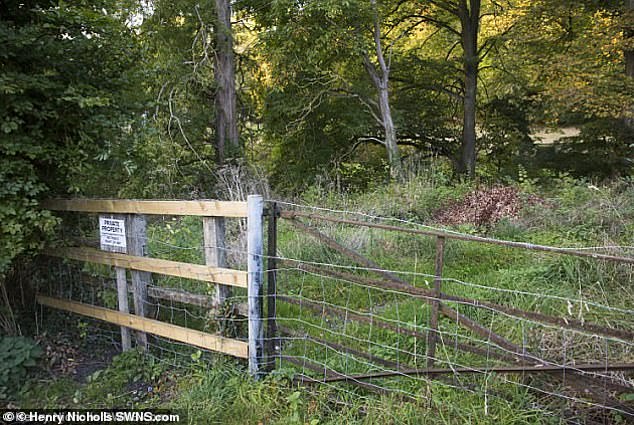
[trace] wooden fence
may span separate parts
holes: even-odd
[[[69,247],[50,249],[44,254],[71,260],[114,266],[116,270],[118,311],[83,303],[37,294],[37,300],[41,305],[90,317],[120,326],[123,350],[131,348],[130,330],[137,331],[136,340],[138,345],[147,350],[147,333],[221,353],[248,359],[250,373],[258,377],[262,371],[263,343],[262,308],[263,258],[263,201],[261,195],[248,196],[247,202],[199,201],[95,200],[82,199],[50,200],[43,203],[43,207],[51,210],[99,214],[107,219],[123,220],[125,224],[125,252],[110,252],[88,247]],[[215,294],[212,298],[195,294],[164,290],[159,295],[163,298],[187,301],[195,299],[199,304],[204,297],[203,304],[217,307],[221,306],[227,296],[229,287],[247,288],[248,342],[212,334],[148,318],[146,308],[150,273],[203,281],[216,284]],[[193,264],[148,257],[146,246],[146,215],[202,216],[206,265]],[[248,260],[247,271],[226,269],[224,237],[225,231],[225,217],[247,219],[247,241]],[[134,314],[129,312],[126,269],[131,271]]]
[[[630,328],[559,315],[555,312],[527,311],[508,304],[448,293],[443,272],[447,245],[457,240],[630,265],[634,263],[634,257],[500,240],[433,229],[417,229],[291,210],[282,211],[275,201],[268,206],[267,293],[263,294],[264,260],[263,235],[263,201],[261,196],[250,196],[246,202],[194,201],[66,200],[49,201],[43,205],[51,210],[106,214],[126,219],[127,252],[111,252],[85,247],[69,247],[46,251],[51,256],[112,266],[117,272],[119,311],[42,295],[37,298],[42,305],[84,315],[121,326],[123,347],[131,346],[129,330],[137,331],[137,344],[146,345],[145,332],[206,349],[248,359],[250,372],[257,377],[283,360],[323,377],[312,377],[301,374],[301,382],[309,384],[343,382],[381,393],[392,391],[380,387],[375,380],[390,377],[435,376],[453,374],[550,374],[581,391],[596,387],[595,393],[587,395],[598,406],[617,409],[634,418],[634,409],[607,392],[610,387],[617,395],[631,392],[631,387],[615,379],[614,372],[632,372],[634,364],[620,357],[618,362],[609,362],[607,358],[589,362],[558,363],[556,359],[545,358],[529,350],[510,336],[495,332],[491,324],[482,322],[457,309],[462,306],[498,313],[511,319],[605,340],[630,345],[634,340],[634,331]],[[347,226],[363,227],[435,238],[434,268],[430,288],[415,286],[396,271],[383,269],[377,263],[322,232],[313,224],[319,221]],[[293,270],[362,287],[366,291],[376,289],[418,300],[430,309],[425,332],[407,322],[394,321],[371,314],[372,306],[357,306],[357,310],[327,302],[325,296],[305,295],[277,289],[278,273],[289,273]],[[196,305],[204,309],[212,309],[222,305],[230,287],[246,288],[248,303],[238,309],[248,317],[248,343],[148,318],[143,306],[147,297]],[[203,216],[205,266],[148,257],[145,248],[145,214]],[[404,363],[345,343],[354,343],[348,334],[337,333],[337,327],[348,322],[423,340],[425,368],[408,366]],[[336,264],[326,264],[278,256],[277,243],[278,222],[280,218],[301,233],[312,237],[329,249],[360,267],[341,268]],[[284,349],[294,340],[313,343],[352,358],[363,359],[380,370],[368,373],[335,371],[320,358],[294,355]],[[467,367],[442,360],[451,367],[437,368],[437,352],[442,336],[441,320],[448,320],[476,338],[458,341],[458,332],[452,349],[457,353],[473,354],[475,359],[492,359],[503,364]],[[225,251],[225,217],[247,218],[247,271],[226,268]],[[159,287],[148,287],[149,272],[217,284],[215,294],[211,296]],[[297,306],[322,318],[319,335],[310,335],[306,323],[289,316],[288,308]],[[129,313],[126,269],[131,271],[134,314]],[[262,312],[265,306],[267,315],[266,339]],[[285,307],[278,316],[276,305],[279,301]],[[342,336],[341,341],[328,336],[332,334]]]

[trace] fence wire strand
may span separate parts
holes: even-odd
[[[521,390],[544,416],[560,417],[563,406],[573,405],[634,418],[634,406],[619,400],[618,395],[634,393],[632,372],[610,370],[609,365],[634,363],[634,341],[553,324],[461,300],[414,294],[398,286],[383,287],[327,274],[333,270],[343,270],[357,277],[394,276],[415,288],[431,290],[436,279],[444,291],[475,300],[488,301],[585,323],[600,319],[606,329],[634,329],[634,311],[627,305],[634,297],[630,290],[618,298],[603,291],[600,301],[589,288],[576,288],[574,296],[569,295],[571,288],[560,285],[541,292],[520,286],[508,287],[493,274],[474,280],[452,275],[451,263],[441,277],[433,273],[433,245],[400,246],[402,241],[389,236],[389,232],[368,228],[353,234],[347,226],[307,219],[310,226],[369,256],[379,251],[387,267],[367,267],[329,249],[322,242],[281,224],[277,253],[262,255],[262,260],[274,260],[277,291],[273,296],[277,315],[264,314],[264,322],[276,321],[278,334],[265,336],[264,343],[273,342],[273,348],[264,361],[278,369],[293,369],[296,379],[310,392],[323,388],[339,396],[336,403],[351,404],[345,401],[347,396],[376,407],[375,393],[410,400],[423,400],[429,407],[445,392],[464,393],[481,400],[484,415],[489,414],[495,403],[517,404],[516,393]],[[209,308],[216,286],[178,277],[153,275],[147,306],[153,319],[246,342],[248,317],[243,314],[247,299],[246,289],[233,288],[223,307]],[[228,227],[226,247],[204,243],[199,221],[159,217],[150,222],[146,242],[153,257],[204,265],[205,249],[225,251],[229,267],[245,270],[248,254],[243,234],[244,223],[239,221]],[[39,292],[61,298],[116,309],[116,280],[111,268],[55,259],[44,262],[56,278],[43,280]],[[148,355],[173,367],[191,364],[194,352],[202,351],[208,359],[215,353],[161,337],[148,335]],[[457,232],[397,218],[275,201],[288,207],[348,215],[463,235]],[[541,365],[563,369],[560,375],[535,374],[532,370],[511,376],[486,370],[507,365]],[[437,328],[430,327],[433,301],[452,306],[455,316],[440,315]],[[115,326],[100,326],[100,336],[119,347],[119,332]],[[433,377],[409,373],[410,369],[423,370],[433,362],[448,373]],[[68,239],[80,237],[91,246],[99,242],[95,234],[79,234],[74,230],[64,236]],[[487,329],[489,334],[480,334],[463,326],[462,315]],[[631,246],[559,248],[574,250],[632,250]],[[427,337],[432,334],[437,336],[435,355],[428,354]],[[576,366],[591,364],[606,365],[605,370],[585,370]],[[68,228],[88,228],[83,221],[75,221]],[[387,373],[393,376],[364,379],[372,373]],[[345,377],[345,382],[327,382],[327,377]],[[412,251],[413,265],[403,265]],[[44,312],[40,307],[38,323],[42,323]],[[266,307],[269,294],[261,296]],[[583,385],[591,385],[591,392],[584,391]],[[460,258],[453,252],[453,262]],[[469,252],[458,252],[468,258]],[[511,346],[498,343],[507,340]]]

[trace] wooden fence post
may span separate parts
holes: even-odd
[[[126,269],[122,267],[114,267],[116,279],[117,292],[118,310],[123,313],[129,314],[128,289],[126,271]],[[121,337],[122,351],[127,351],[131,349],[131,339],[130,330],[125,327],[121,327]],[[124,227],[127,228],[127,221],[125,215],[118,214],[114,214],[109,217],[116,220],[124,220]],[[125,254],[128,252],[128,248],[119,248],[121,249],[108,248],[107,252],[117,252]],[[129,232],[126,228],[126,235]]]
[[[213,267],[226,267],[225,234],[225,221],[224,217],[203,217],[204,252],[206,265]],[[216,284],[214,293],[212,297],[212,301],[214,308],[219,309],[215,312],[219,312],[226,300],[230,297],[231,293],[230,287],[226,285]]]
[[[147,225],[146,216],[135,214],[133,215],[128,215],[128,232],[127,236],[128,254],[136,256],[147,256],[148,252],[147,247]],[[142,317],[147,317],[149,312],[148,303],[148,286],[151,280],[151,274],[146,272],[130,270],[133,287],[133,297],[135,314]],[[145,352],[148,349],[147,336],[146,332],[137,332],[136,337],[137,345],[141,347]]]
[[[433,295],[435,299],[432,303],[431,313],[427,338],[427,360],[428,367],[433,367],[435,359],[437,338],[438,320],[440,305],[441,288],[444,257],[445,238],[439,235],[436,240],[435,274]]]
[[[277,223],[279,215],[279,208],[276,202],[272,202],[269,211],[267,240],[268,244],[267,253],[268,257],[267,268],[267,333],[267,370],[272,371],[275,367],[275,359],[278,348],[276,314],[276,283],[277,275],[276,271],[277,267]]]
[[[128,289],[126,273],[126,269],[119,267],[115,267],[117,288],[118,306],[118,311],[129,315],[128,293]],[[125,327],[121,327],[121,331],[122,351],[127,351],[131,349],[131,338],[129,329]]]
[[[262,298],[263,274],[263,198],[259,195],[249,195],[247,202],[248,215],[247,222],[248,279],[248,347],[249,373],[257,379],[262,375],[261,361],[263,350]]]

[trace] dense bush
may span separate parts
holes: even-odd
[[[610,178],[630,175],[634,169],[634,129],[630,127],[621,119],[610,119],[606,118],[591,121],[581,126],[579,135],[561,139],[553,145],[540,147],[535,163],[537,167],[546,168],[557,171],[565,171],[577,177],[587,177]]]
[[[40,247],[56,223],[51,215],[38,209],[38,200],[46,195],[98,191],[101,196],[107,195],[126,174],[125,160],[128,153],[124,141],[131,128],[137,104],[130,91],[137,59],[135,40],[131,31],[120,20],[103,12],[101,6],[82,4],[71,6],[62,3],[56,8],[46,1],[34,1],[25,6],[19,2],[3,3],[0,19],[0,163],[0,276],[5,275],[13,259],[20,254],[31,252]]]
[[[12,395],[16,395],[16,391],[24,384],[28,369],[35,366],[37,359],[41,356],[42,350],[30,339],[23,337],[13,337],[5,336],[0,338],[0,399],[4,399]]]

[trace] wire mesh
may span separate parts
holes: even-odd
[[[435,274],[436,243],[433,238],[303,217],[302,224],[371,262],[363,264],[324,239],[297,229],[288,220],[279,220],[276,251],[264,256],[278,265],[267,272],[276,279],[276,294],[262,294],[265,307],[269,296],[274,297],[276,316],[265,315],[264,320],[277,323],[277,334],[265,333],[264,342],[269,347],[264,363],[278,372],[291,371],[297,382],[316,392],[325,387],[341,404],[349,400],[374,400],[375,394],[431,406],[441,398],[467,396],[481,404],[484,414],[499,405],[511,405],[520,410],[538,410],[542,416],[568,417],[571,411],[634,418],[629,397],[634,391],[631,369],[613,366],[634,364],[632,265],[606,263],[457,240],[446,241],[443,275]],[[153,275],[147,305],[152,318],[176,325],[247,341],[246,289],[234,288],[223,306],[213,306],[214,285],[173,276]],[[225,250],[229,268],[245,270],[247,256],[244,220],[228,220],[225,247],[205,246],[200,217],[155,217],[149,220],[146,243],[152,257],[203,265],[205,247]],[[39,292],[116,310],[116,283],[111,267],[53,259],[43,259],[48,276],[42,277]],[[187,364],[199,350],[208,358],[218,354],[159,337],[150,336],[148,354],[173,366]],[[97,246],[94,216],[67,214],[63,239]],[[356,219],[443,230],[405,220],[357,214]],[[631,246],[573,247],[577,250],[627,252]],[[118,328],[100,325],[101,334],[118,345]],[[442,305],[437,327],[430,326],[434,302]],[[587,285],[584,273],[607,277],[595,285]],[[495,372],[496,368],[512,366],[526,369],[510,373]],[[353,212],[329,209],[331,215],[348,218]],[[286,203],[288,209],[312,211],[316,208]],[[554,373],[534,373],[538,367],[562,368]],[[435,336],[436,348],[430,356],[430,334]],[[441,286],[441,295],[433,294],[435,280]],[[587,370],[588,365],[601,365],[605,368]]]
[[[574,269],[572,274],[580,276],[594,265],[591,260],[560,257],[499,246],[488,246],[466,241],[449,240],[444,254],[446,270],[438,277],[434,270],[435,242],[433,238],[364,227],[357,227],[304,215],[300,226],[292,226],[282,220],[281,240],[277,254],[277,319],[282,335],[279,356],[280,365],[294,367],[306,381],[349,388],[352,383],[365,391],[399,395],[412,400],[429,399],[436,392],[451,391],[466,392],[480,396],[486,413],[488,402],[517,400],[516,391],[526,391],[524,399],[544,408],[544,415],[564,412],[570,406],[601,410],[602,414],[632,417],[632,406],[622,398],[633,390],[631,372],[611,369],[616,364],[632,364],[632,317],[631,265],[600,264],[601,272],[610,276],[611,284],[625,290],[609,295],[607,291],[569,279],[555,284],[541,281],[544,271],[563,265]],[[533,369],[511,374],[494,372],[497,366],[554,367],[563,369],[554,374],[536,374]],[[429,327],[434,300],[448,307],[455,315],[444,314],[436,330]],[[631,246],[566,248],[571,250],[628,251]],[[430,357],[426,341],[431,332],[439,339],[435,354]],[[470,265],[488,262],[493,264],[486,273],[470,273]],[[464,327],[464,316],[487,329],[484,333]],[[349,218],[352,212],[328,209],[329,217]],[[381,217],[361,213],[354,218],[381,223]],[[440,281],[443,296],[430,296],[436,278]],[[444,370],[442,375],[424,376],[430,365]],[[360,259],[346,254],[346,249],[372,260],[367,264],[360,264]],[[286,203],[295,210],[313,212],[315,208]],[[414,296],[410,288],[393,284],[404,282],[426,296]],[[516,279],[516,268],[529,269],[529,275]],[[586,365],[605,365],[605,369],[583,370]],[[407,225],[418,225],[407,220],[385,219]],[[478,281],[469,280],[471,274],[477,274]]]

